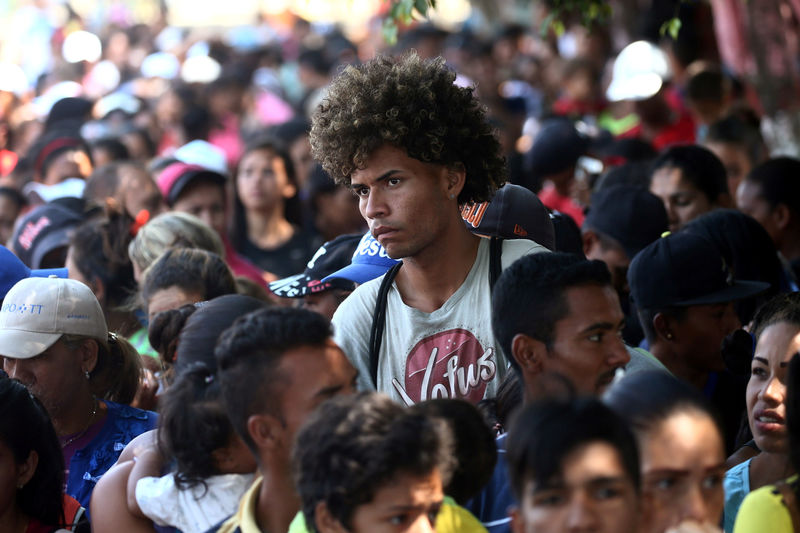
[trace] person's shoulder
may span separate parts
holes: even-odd
[[[769,531],[773,533],[789,533],[793,531],[790,513],[780,492],[775,485],[768,485],[753,491],[744,498],[736,518],[733,528],[733,533],[749,533],[759,531]]]
[[[123,419],[132,419],[155,424],[158,418],[158,414],[154,412],[140,409],[127,405],[104,400],[104,402],[107,406],[109,415]]]
[[[504,269],[511,265],[515,261],[523,256],[538,253],[550,252],[549,250],[540,244],[528,239],[507,239],[503,241],[502,256],[502,265]]]
[[[360,316],[365,313],[372,315],[377,297],[384,276],[381,276],[372,280],[366,282],[360,285],[344,300],[335,313],[333,319],[334,324],[337,324],[344,320],[351,321],[355,315]]]

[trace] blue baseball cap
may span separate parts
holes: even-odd
[[[385,250],[368,231],[361,239],[358,246],[353,254],[350,265],[346,266],[320,280],[324,282],[342,278],[361,284],[381,276],[400,261],[390,258]]]
[[[31,277],[46,277],[55,276],[59,278],[68,278],[68,272],[66,268],[50,269],[30,269],[15,255],[6,247],[0,245],[0,299],[3,299],[11,288],[20,280]]]

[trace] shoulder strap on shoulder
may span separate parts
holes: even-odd
[[[800,511],[798,508],[797,496],[794,487],[784,481],[780,481],[774,485],[778,493],[781,494],[783,502],[789,513],[792,523],[794,531],[800,531]]]
[[[370,372],[373,384],[377,390],[378,362],[385,322],[388,293],[395,278],[402,264],[402,261],[393,266],[384,276],[377,296],[370,335],[369,344],[369,356]]]
[[[490,289],[491,291],[502,272],[502,258],[503,238],[497,237],[492,237],[490,241],[490,267],[489,272]]]

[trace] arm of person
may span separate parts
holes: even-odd
[[[135,516],[142,518],[146,517],[138,504],[136,496],[136,487],[138,482],[145,477],[158,477],[161,472],[161,468],[163,464],[163,459],[155,443],[152,443],[148,446],[138,448],[135,452],[133,462],[133,466],[130,472],[127,483],[127,500],[128,510]]]
[[[134,465],[132,460],[124,463],[116,465],[107,471],[98,482],[93,492],[90,505],[93,533],[155,533],[152,523],[148,520],[135,516],[128,510],[126,494],[128,477]]]
[[[364,391],[372,391],[377,390],[371,379],[369,363],[369,341],[378,289],[381,277],[359,286],[339,307],[333,317],[332,322],[334,333],[334,342],[339,346],[358,372],[358,389]]]

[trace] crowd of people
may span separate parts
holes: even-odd
[[[615,51],[604,28],[568,27],[569,41],[514,24],[489,38],[466,29],[451,33],[423,23],[404,30],[397,49],[374,54],[369,40],[353,44],[340,31],[297,20],[288,34],[262,41],[167,39],[177,29],[123,24],[105,27],[103,57],[69,63],[59,56],[31,89],[0,81],[0,342],[0,532],[41,533],[58,531],[226,533],[525,532],[800,532],[800,159],[770,156],[741,80],[675,42],[635,41]]]

